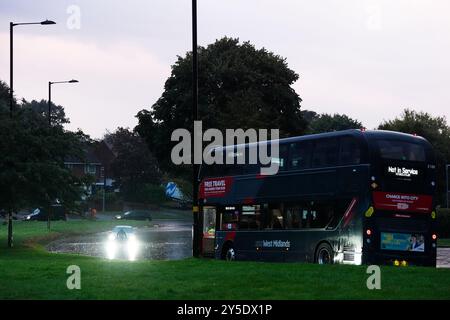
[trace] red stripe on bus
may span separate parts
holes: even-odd
[[[244,199],[243,202],[245,204],[253,204],[255,202],[254,198],[248,197]]]
[[[344,215],[344,223],[343,227],[345,227],[348,225],[352,218],[354,213],[354,211],[353,209],[357,201],[357,198],[353,198],[351,202]]]
[[[234,241],[236,233],[235,231],[230,231],[232,232],[227,232],[225,236],[225,241],[230,241],[228,240]]]

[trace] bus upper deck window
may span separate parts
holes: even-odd
[[[392,140],[378,140],[377,142],[381,158],[395,160],[425,162],[425,151],[423,147],[419,144],[404,141]]]
[[[337,148],[337,139],[322,139],[324,140],[319,140],[315,142],[313,154],[313,158],[312,163],[313,167],[318,167],[333,166],[337,164],[338,149]]]
[[[361,162],[361,150],[357,140],[351,137],[345,137],[341,139],[340,148],[340,164],[343,165],[353,165],[360,164]]]
[[[294,170],[299,169],[306,169],[310,167],[311,157],[311,142],[297,142],[290,145],[290,162],[289,167]]]

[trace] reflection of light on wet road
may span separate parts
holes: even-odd
[[[450,268],[450,248],[438,248],[437,253],[437,267],[440,268]]]
[[[138,229],[136,233],[137,238],[135,242],[128,244],[120,244],[108,242],[108,234],[104,233],[74,237],[60,239],[50,243],[47,247],[48,251],[59,253],[73,253],[110,259],[127,260],[154,259],[161,260],[166,260],[183,259],[192,255],[192,242],[191,225],[174,221],[161,223],[160,227]]]

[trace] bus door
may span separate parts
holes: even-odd
[[[210,206],[205,206],[202,211],[203,217],[203,223],[202,246],[202,256],[214,256],[215,235],[216,219],[216,207]]]

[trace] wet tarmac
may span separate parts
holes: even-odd
[[[152,227],[136,229],[137,247],[136,252],[133,256],[132,260],[148,259],[155,260],[175,260],[187,258],[192,256],[192,228],[190,222],[176,221],[160,221],[154,220]],[[54,241],[47,245],[47,250],[56,253],[71,253],[104,258],[110,258],[107,245],[108,241],[108,232],[98,233],[99,234],[65,237]],[[122,259],[129,259],[125,247],[113,258]]]
[[[440,268],[450,268],[450,248],[438,248],[437,251],[437,267]]]

